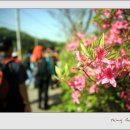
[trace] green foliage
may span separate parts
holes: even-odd
[[[104,33],[103,33],[100,39],[99,46],[104,48]]]

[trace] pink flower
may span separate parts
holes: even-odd
[[[114,25],[117,29],[127,29],[129,24],[127,20],[123,20],[125,21],[116,21]]]
[[[116,36],[115,34],[120,34],[121,31],[118,29],[113,25],[110,31],[110,34]]]
[[[95,74],[94,69],[92,69],[92,68],[88,66],[88,67],[85,68],[85,70],[86,76],[90,76]]]
[[[113,87],[116,87],[116,82],[115,77],[116,75],[114,71],[110,68],[105,68],[107,69],[104,69],[103,73],[103,77],[101,82],[102,84],[111,83],[109,84],[113,85]]]
[[[82,32],[78,32],[76,35],[81,39],[85,38],[85,34]]]
[[[97,36],[93,35],[91,35],[90,38],[92,41],[96,41],[97,40]]]
[[[104,48],[99,48],[99,50],[97,52],[97,59],[102,60],[109,54],[109,51],[104,50]]]
[[[120,74],[120,72],[123,68],[122,60],[118,60],[120,59],[113,61],[113,66],[115,67],[117,75],[119,72]]]
[[[89,90],[90,95],[91,94],[100,92],[99,91],[99,89],[95,84],[91,86]]]
[[[101,71],[100,73],[98,72],[97,76],[97,80],[96,84],[100,84],[102,81],[102,80],[104,77],[103,73]],[[99,70],[98,69],[98,71],[99,71]]]
[[[85,77],[83,76],[79,76],[75,77],[74,83],[77,90],[78,89],[79,91],[83,91],[86,85]]]
[[[86,55],[79,54],[81,53],[78,51],[76,51],[76,57],[79,62],[86,61],[87,59]]]
[[[84,43],[86,47],[87,49],[88,47],[91,43],[91,40],[90,39],[86,39],[85,43]]]
[[[115,43],[118,43],[119,45],[123,43],[123,39],[118,37],[115,38]]]
[[[130,40],[130,34],[128,37],[128,40]]]
[[[103,23],[102,28],[105,29],[109,28],[111,26],[109,24]]]
[[[120,94],[120,97],[123,98],[124,98],[125,94],[125,92],[123,90]]]
[[[104,15],[108,18],[112,17],[111,16],[110,10],[106,9],[104,11]]]
[[[74,78],[69,80],[68,83],[68,84],[73,91],[75,90],[82,91],[83,91],[86,85],[85,77],[83,76],[78,76]]]
[[[122,58],[126,58],[126,52],[123,48],[121,51],[121,56]]]
[[[69,79],[71,80],[68,80],[68,84],[73,91],[74,91],[75,84],[74,83],[73,79]]]
[[[118,9],[115,14],[115,16],[119,19],[123,18],[122,17],[123,11],[122,9]]]
[[[108,20],[105,20],[102,26],[103,29],[109,28],[110,26],[110,24]]]
[[[73,51],[79,48],[79,43],[77,42],[73,42],[69,44],[68,45],[67,47],[68,51]]]
[[[79,99],[81,95],[80,95],[79,91],[75,91],[72,95],[72,98],[73,102],[79,104],[80,103]]]

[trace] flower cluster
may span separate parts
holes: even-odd
[[[89,95],[90,94],[98,94],[103,87],[107,89],[111,87],[115,89],[119,89],[121,93],[121,94],[120,98],[124,99],[126,103],[126,106],[127,110],[130,110],[130,102],[129,95],[130,97],[130,92],[126,92],[126,87],[121,85],[121,83],[125,82],[125,77],[130,77],[130,59],[129,55],[130,51],[129,47],[125,47],[125,43],[127,46],[130,41],[130,22],[125,16],[126,10],[122,9],[118,9],[114,10],[106,9],[106,10],[99,11],[101,10],[96,10],[97,15],[99,13],[102,19],[101,22],[96,21],[96,24],[102,29],[103,29],[105,35],[103,35],[99,38],[98,36],[93,35],[89,37],[86,38],[84,33],[82,32],[78,32],[72,39],[71,43],[67,45],[68,52],[69,51],[73,51],[77,60],[77,65],[75,69],[80,72],[76,76],[72,77],[68,80],[68,84],[73,92],[72,97],[73,101],[78,104],[80,103],[79,99],[81,96],[81,92],[87,90]],[[86,83],[87,80],[87,85]]]
[[[75,103],[79,103],[80,91],[81,93],[84,89],[86,85],[85,77],[83,76],[77,76],[74,78],[69,80],[68,83],[68,84],[72,90],[73,91],[72,98]]]
[[[125,42],[130,40],[128,39],[129,31],[130,21],[129,20],[124,17],[126,17],[125,15],[127,11],[130,11],[128,10],[120,9],[114,10],[106,9],[102,11],[96,11],[96,13],[101,15],[102,16],[104,17],[100,20],[102,20],[101,25],[99,25],[101,23],[96,22],[104,31],[108,30],[110,31],[106,32],[105,43],[108,44],[115,45],[115,44],[119,45],[124,43]]]

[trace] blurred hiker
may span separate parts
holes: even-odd
[[[14,57],[13,59],[11,53],[12,55],[13,46],[12,41],[10,38],[4,37],[0,37],[0,111],[3,112],[31,112],[31,108],[30,107],[27,93],[25,84],[24,83],[27,77],[26,72],[22,64],[20,63],[15,62]]]
[[[43,47],[39,45],[38,45],[34,48],[33,53],[31,59],[32,62],[34,66],[32,67],[33,69],[33,74],[35,78],[35,87],[36,85],[38,89],[39,103],[39,108],[42,108],[43,100],[42,94],[43,95],[44,93],[44,109],[48,109],[49,108],[48,101],[48,95],[49,81],[51,74],[50,76],[50,72],[48,66],[48,65],[45,58],[43,56]]]
[[[59,55],[57,51],[54,50],[53,54],[54,62],[55,66],[56,65],[59,59]]]
[[[31,64],[31,60],[30,59],[32,54],[32,50],[30,50],[27,54],[25,61],[24,60],[23,64],[26,69],[27,75],[28,77],[26,81],[25,80],[26,85],[30,86],[33,78],[32,75]]]
[[[21,63],[21,61],[18,57],[18,52],[14,51],[12,54],[12,56],[15,62],[20,63]]]
[[[46,50],[46,54],[45,55],[49,68],[50,72],[51,72],[50,83],[52,89],[54,89],[55,88],[57,84],[57,80],[55,78],[56,73],[55,70],[55,66],[58,59],[58,55],[55,53],[54,52],[51,48],[47,48]]]

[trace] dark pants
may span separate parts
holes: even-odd
[[[43,108],[42,107],[43,104],[45,109],[49,108],[48,107],[48,92],[50,79],[49,76],[46,80],[44,79],[39,79],[41,78],[37,79],[39,78],[36,79],[38,91],[38,96],[39,108]],[[44,96],[44,100],[43,99]],[[43,102],[44,101],[44,105]]]

